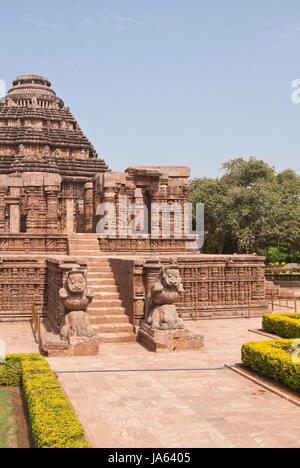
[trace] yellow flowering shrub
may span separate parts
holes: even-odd
[[[0,385],[15,386],[23,386],[24,392],[28,407],[34,442],[36,448],[90,448],[85,440],[84,431],[74,412],[57,379],[46,360],[40,355],[25,355],[8,355],[5,363],[0,364]]]
[[[294,338],[300,338],[300,314],[293,313],[291,314],[265,314],[263,317],[263,329],[268,332],[275,334],[283,338],[291,339]]]
[[[291,389],[300,392],[300,363],[299,359],[293,359],[292,353],[288,351],[295,345],[295,340],[284,340],[280,341],[251,342],[242,346],[242,360],[244,364],[260,374],[276,381],[291,388]],[[297,354],[296,348],[295,353]]]

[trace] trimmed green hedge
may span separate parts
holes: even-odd
[[[5,364],[0,364],[0,386],[22,386],[24,390],[25,396],[28,406],[34,442],[36,448],[90,448],[85,440],[84,431],[75,414],[57,379],[51,370],[47,362],[42,356],[33,354],[23,355],[7,355]]]
[[[254,371],[264,376],[274,380],[282,384],[287,386],[293,390],[299,392],[300,390],[300,364],[293,361],[292,354],[286,350],[293,347],[295,340],[280,340],[276,341],[270,341],[246,343],[242,348],[242,357],[243,363]]]
[[[265,314],[263,317],[263,329],[268,332],[275,334],[283,338],[291,339],[292,338],[300,338],[300,314],[292,313],[294,314]]]
[[[284,274],[265,273],[266,278],[280,281],[300,281],[300,274],[295,273],[293,274],[284,273]]]

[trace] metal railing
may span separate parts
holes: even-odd
[[[225,308],[230,311],[233,312],[235,306],[238,310],[238,307],[246,306],[248,313],[248,318],[252,318],[252,311],[257,307],[257,301],[262,298],[258,297],[250,297],[242,304],[238,301],[232,301],[224,303],[225,302],[215,302],[205,303],[206,306],[205,309],[209,309],[212,313]],[[200,309],[204,305],[197,300],[195,302],[189,303],[182,303],[182,302],[177,305],[178,314],[180,318],[184,317],[183,311],[187,309],[189,310],[190,316],[189,318],[197,322],[201,317]]]
[[[269,307],[270,304],[273,313],[275,311],[275,307],[286,308],[292,310],[297,314],[298,305],[297,301],[298,297],[294,295],[288,299],[278,299],[278,305],[276,302],[272,293],[272,298],[270,303],[266,298],[266,303]],[[190,319],[197,321],[201,318],[201,304],[197,299],[195,302],[187,304],[181,303],[177,306],[178,310],[178,314],[180,318],[184,317],[183,309],[188,309],[190,312]],[[237,308],[242,305],[237,301],[232,301],[225,304],[221,302],[212,302],[206,304],[209,309],[212,313],[225,306],[231,312],[233,312],[234,308]],[[250,319],[253,317],[253,312],[257,307],[257,301],[262,298],[258,296],[249,296],[243,305],[247,309],[248,315],[241,315]],[[293,301],[293,305],[291,307],[290,302]],[[286,300],[286,304],[282,303]]]
[[[298,306],[297,302],[297,298],[295,295],[292,297],[288,299],[277,298],[278,302],[278,304],[276,304],[273,293],[272,292],[271,302],[267,303],[270,305],[271,305],[272,311],[273,313],[275,309],[275,307],[291,309],[295,312],[293,313],[297,313]],[[293,306],[290,306],[290,301],[293,301]],[[286,302],[286,304],[285,305],[281,302]]]

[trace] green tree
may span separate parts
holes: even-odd
[[[203,252],[210,253],[242,253],[261,252],[267,255],[268,249],[274,247],[295,253],[300,250],[300,178],[293,170],[287,170],[277,174],[274,169],[264,162],[252,157],[248,160],[241,158],[231,160],[223,165],[224,174],[221,178],[211,179],[207,178],[193,179],[192,184],[193,188],[192,201],[205,203],[205,223],[206,237]]]

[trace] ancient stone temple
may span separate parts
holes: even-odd
[[[265,306],[264,259],[255,255],[200,255],[195,236],[186,234],[187,205],[190,197],[190,169],[185,167],[131,166],[123,173],[112,172],[84,134],[70,110],[54,92],[48,79],[35,75],[24,75],[15,79],[0,108],[0,320],[24,320],[30,317],[33,303],[59,334],[65,315],[63,299],[59,294],[74,270],[82,271],[87,287],[93,287],[93,296],[87,308],[89,328],[97,335],[100,341],[134,341],[143,317],[145,300],[161,269],[174,260],[178,262],[183,285],[177,303],[182,319],[193,318],[196,310],[199,318],[227,316],[233,317],[248,314],[249,298],[256,314],[263,313]],[[149,208],[146,223],[143,215],[145,208]],[[164,212],[170,223],[164,227]]]

